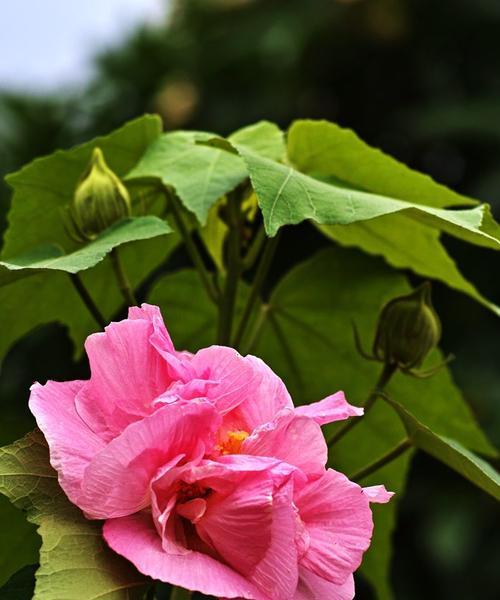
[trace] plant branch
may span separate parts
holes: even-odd
[[[241,272],[240,245],[240,212],[239,199],[236,191],[228,195],[228,205],[229,227],[227,258],[227,273],[224,290],[219,303],[219,314],[217,340],[219,344],[226,345],[230,344],[232,333],[232,329],[238,282]]]
[[[254,279],[247,302],[236,333],[233,345],[237,349],[242,341],[254,307],[259,296],[263,285],[267,276],[275,253],[279,238],[279,231],[276,237],[266,239],[264,248]]]
[[[69,274],[70,279],[75,289],[86,307],[100,327],[104,329],[107,323],[97,306],[90,295],[83,282],[78,274]]]
[[[400,442],[392,449],[378,459],[357,471],[349,477],[353,481],[358,482],[395,460],[412,446],[411,441],[407,438],[406,438]]]
[[[165,187],[165,191],[175,224],[181,236],[189,256],[194,266],[198,272],[201,281],[210,299],[217,304],[218,300],[218,294],[210,275],[206,268],[202,257],[184,221],[176,199],[172,193]]]
[[[397,369],[397,365],[391,363],[384,365],[375,386],[364,405],[364,415],[366,415],[372,407],[378,397],[384,390],[384,389]],[[339,428],[330,438],[327,442],[328,447],[330,448],[350,431],[358,424],[362,421],[357,417],[356,419],[352,419]]]
[[[119,254],[118,248],[115,248],[111,251],[110,256],[111,262],[120,291],[127,305],[132,306],[137,305],[137,301],[120,257]]]

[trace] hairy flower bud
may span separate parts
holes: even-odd
[[[431,302],[431,288],[429,283],[425,283],[409,294],[397,297],[387,303],[383,308],[379,317],[373,348],[373,353],[376,358],[388,364],[393,364],[403,369],[410,369],[420,366],[431,349],[437,346],[441,335],[441,326],[439,318],[434,309]]]
[[[89,165],[76,188],[70,211],[71,220],[78,236],[86,240],[93,239],[100,233],[119,220],[131,214],[131,205],[129,193],[119,178],[108,166],[105,161],[104,156],[100,148],[94,148]]]

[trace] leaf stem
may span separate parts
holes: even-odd
[[[198,273],[201,281],[210,299],[217,304],[218,300],[218,295],[216,289],[208,271],[205,266],[203,259],[183,219],[177,200],[168,188],[164,188],[172,213],[175,224],[183,240],[186,250]]]
[[[131,306],[137,305],[137,301],[120,257],[118,248],[116,247],[111,251],[110,256],[111,262],[120,291],[128,307]]]
[[[385,363],[380,374],[375,386],[363,406],[364,408],[364,415],[366,415],[372,407],[378,397],[383,391],[386,386],[397,369],[397,365],[392,363]],[[327,442],[328,448],[330,448],[336,443],[357,425],[362,421],[358,418],[356,419],[352,419],[346,423],[334,432]]]
[[[84,304],[95,320],[99,326],[103,329],[106,327],[107,323],[97,306],[90,295],[83,282],[78,274],[69,274],[70,279],[75,289],[79,295]]]
[[[170,594],[170,600],[190,600],[192,597],[192,593],[191,591],[178,586],[172,586],[172,588]]]
[[[219,314],[217,338],[219,344],[224,345],[229,345],[231,340],[234,312],[238,282],[241,272],[240,245],[240,214],[239,199],[236,191],[228,195],[228,205],[229,227],[227,259],[227,273],[224,291],[219,303]]]
[[[367,477],[393,461],[413,446],[409,438],[405,438],[393,448],[376,460],[352,474],[349,478],[353,481],[357,482]]]
[[[277,246],[279,238],[279,232],[274,238],[268,238],[265,243],[264,248],[252,285],[249,296],[234,339],[233,346],[238,349],[242,341],[254,307],[269,271]]]

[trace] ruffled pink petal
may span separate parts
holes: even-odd
[[[256,376],[248,392],[246,399],[227,415],[224,420],[224,426],[226,430],[244,430],[251,432],[257,427],[274,419],[281,410],[286,408],[293,409],[293,402],[282,380],[260,359],[249,354],[245,360],[253,369]]]
[[[255,473],[238,473],[229,471],[226,476],[231,478],[233,487],[232,493],[214,493],[208,497],[206,510],[195,529],[205,543],[214,548],[224,561],[240,573],[248,575],[263,558],[271,543],[271,529],[273,518],[273,495],[274,487],[272,478],[267,475],[266,471]]]
[[[117,415],[122,414],[130,415],[129,422],[139,419],[153,412],[152,401],[165,390],[171,381],[166,362],[149,341],[154,331],[150,320],[134,318],[110,324],[103,333],[97,333],[88,337],[85,344],[91,370],[91,379],[86,387],[86,392],[78,400],[78,411],[93,429],[101,432],[104,422],[114,435],[120,432],[122,425],[117,425]]]
[[[209,386],[206,391],[206,398],[213,402],[220,414],[224,415],[252,396],[260,380],[260,372],[253,368],[252,362],[243,357],[234,349],[221,346],[212,346],[201,350],[194,355],[190,364],[196,374],[196,378],[208,380],[218,384]]]
[[[250,578],[268,597],[274,600],[288,600],[293,597],[298,581],[298,560],[296,542],[296,515],[293,503],[293,483],[290,481],[285,484],[274,494],[272,511],[273,517],[271,532],[271,544],[264,557],[257,566]]]
[[[362,407],[356,407],[351,405],[346,401],[344,393],[340,391],[318,402],[311,404],[298,407],[295,410],[296,414],[309,417],[316,421],[319,425],[322,425],[337,421],[346,419],[353,416],[362,416],[364,411]]]
[[[31,387],[29,406],[36,419],[38,425],[44,434],[49,446],[51,464],[58,473],[59,483],[71,501],[77,505],[81,494],[81,481],[85,470],[95,455],[105,447],[105,442],[92,431],[82,420],[75,410],[74,399],[85,382],[81,381],[75,381],[62,383],[50,381],[43,385],[36,383]]]
[[[381,485],[372,486],[363,488],[363,492],[370,502],[375,503],[379,503],[383,504],[389,502],[393,495],[395,494],[386,490],[385,486]]]
[[[161,312],[158,306],[142,303],[140,307],[134,306],[129,308],[128,315],[128,320],[143,320],[150,321],[153,326],[153,336],[160,349],[172,353],[176,352],[170,336],[165,326]]]
[[[316,575],[307,569],[301,568],[298,587],[293,599],[294,600],[351,600],[355,597],[354,581],[353,576],[349,575],[345,582],[341,584],[332,583]]]
[[[340,584],[359,567],[363,554],[369,546],[373,528],[373,521],[368,499],[362,488],[349,480],[342,474],[330,469],[320,478],[311,482],[296,493],[295,500],[300,516],[306,527],[309,535],[309,547],[301,559],[301,565],[326,580]]]
[[[177,456],[184,455],[186,461],[201,457],[208,447],[212,446],[215,432],[220,422],[220,417],[209,402],[192,401],[188,403],[179,403],[166,405],[151,415],[131,425],[94,457],[84,474],[82,485],[82,495],[80,505],[90,518],[112,518],[126,515],[140,510],[150,502],[150,481],[160,467]]]
[[[295,415],[293,411],[285,409],[274,420],[259,427],[243,442],[241,449],[242,453],[251,455],[275,457],[300,469],[308,475],[321,475],[324,471],[328,453],[326,444],[320,426],[308,417]]]
[[[160,539],[150,516],[144,513],[139,513],[130,516],[106,521],[103,531],[104,538],[112,549],[132,562],[140,572],[155,579],[209,595],[228,598],[243,598],[253,600],[271,600],[268,596],[264,595],[257,587],[230,567],[205,554],[194,551],[184,555],[169,554],[163,550]]]
[[[150,339],[150,343],[163,358],[167,366],[170,377],[174,380],[178,379],[186,381],[195,376],[189,365],[192,355],[188,352],[177,352],[174,347],[173,343],[164,323],[159,307],[144,303],[139,307],[133,307],[129,308],[129,319],[142,319],[150,321],[153,330]]]

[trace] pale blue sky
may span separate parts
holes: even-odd
[[[33,91],[53,90],[84,83],[91,75],[91,59],[96,50],[119,43],[123,36],[140,22],[157,23],[164,19],[166,0],[4,0],[0,7],[0,88]]]

